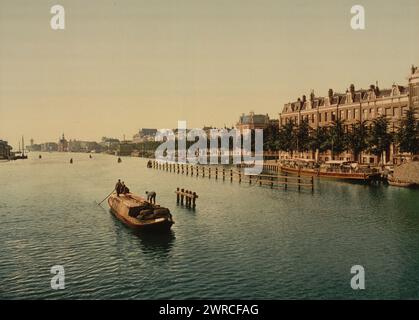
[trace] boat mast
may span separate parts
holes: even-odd
[[[24,138],[22,134],[22,156],[24,156],[24,147],[25,149],[24,144]]]

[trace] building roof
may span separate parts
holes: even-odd
[[[393,85],[392,88],[382,89],[382,90],[371,84],[371,88],[367,90],[363,89],[355,90],[352,93],[348,91],[345,93],[335,93],[331,92],[331,96],[317,97],[313,96],[313,101],[304,101],[300,99],[296,101],[285,104],[282,113],[289,113],[301,111],[309,109],[311,103],[311,109],[314,109],[326,106],[337,105],[342,105],[356,103],[395,96],[404,95],[408,93],[408,86]]]
[[[140,134],[145,135],[155,135],[157,133],[157,129],[151,128],[142,128],[139,132]]]
[[[240,116],[239,124],[265,124],[269,121],[269,117],[268,115],[256,114],[251,113],[248,115],[244,115]]]

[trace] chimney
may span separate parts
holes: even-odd
[[[310,97],[310,101],[314,101],[315,96],[314,91],[315,90],[311,90]]]
[[[334,94],[333,89],[329,89],[328,94],[329,100],[332,101],[333,95]]]

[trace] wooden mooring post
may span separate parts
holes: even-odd
[[[272,189],[283,188],[286,190],[290,188],[300,191],[303,189],[309,189],[314,193],[314,176],[305,177],[300,175],[299,173],[295,175],[289,175],[286,171],[282,174],[279,172],[275,174],[246,175],[240,170],[228,169],[230,172],[230,183],[237,181],[240,185],[244,180],[250,185],[268,186]],[[207,174],[210,180],[213,176],[217,180],[222,173],[222,180],[226,181],[226,173],[227,169],[223,167],[222,168],[189,164],[181,164],[177,163],[161,162],[155,160],[147,167],[157,169],[168,172],[193,176],[194,176],[194,172],[197,178],[201,176],[205,178]],[[186,207],[194,207],[194,199],[190,194],[194,194],[188,190],[177,190],[178,193],[177,202],[182,205],[186,202]],[[271,167],[267,165],[267,169],[274,171]],[[186,197],[186,193],[190,195],[190,197]],[[202,171],[200,173],[199,171],[200,166]]]
[[[177,204],[184,205],[185,202],[185,208],[190,208],[195,209],[196,207],[196,200],[199,196],[194,192],[190,190],[185,190],[184,188],[180,189],[178,186],[175,192],[176,194]]]
[[[311,176],[311,189],[313,193],[314,191],[314,176]]]
[[[184,203],[184,190],[182,187],[181,191],[180,196],[181,194],[181,200],[180,204],[183,205]]]

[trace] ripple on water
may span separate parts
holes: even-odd
[[[418,191],[327,181],[316,182],[315,194],[300,192],[275,190],[206,179],[187,177],[145,168],[145,159],[127,158],[119,165],[112,156],[96,155],[90,161],[85,154],[72,154],[75,163],[69,167],[67,154],[43,154],[42,162],[32,159],[1,167],[0,181],[10,181],[7,187],[1,185],[0,216],[0,298],[91,299],[121,299],[125,298],[148,299],[236,298],[245,299],[281,298],[291,299],[310,298],[419,298],[416,288],[419,284],[418,260],[419,238]],[[118,178],[122,178],[134,192],[141,193],[149,189],[156,189],[160,203],[170,208],[176,222],[170,234],[156,237],[137,234],[128,229],[109,213],[106,202],[99,206],[94,203],[103,199]],[[349,287],[350,267],[355,264],[364,264],[368,273],[368,292],[355,296]],[[173,192],[178,187],[186,187],[200,194],[197,210],[192,211],[176,206]],[[50,268],[54,265],[64,265],[66,274],[66,289],[61,291],[50,290]]]

